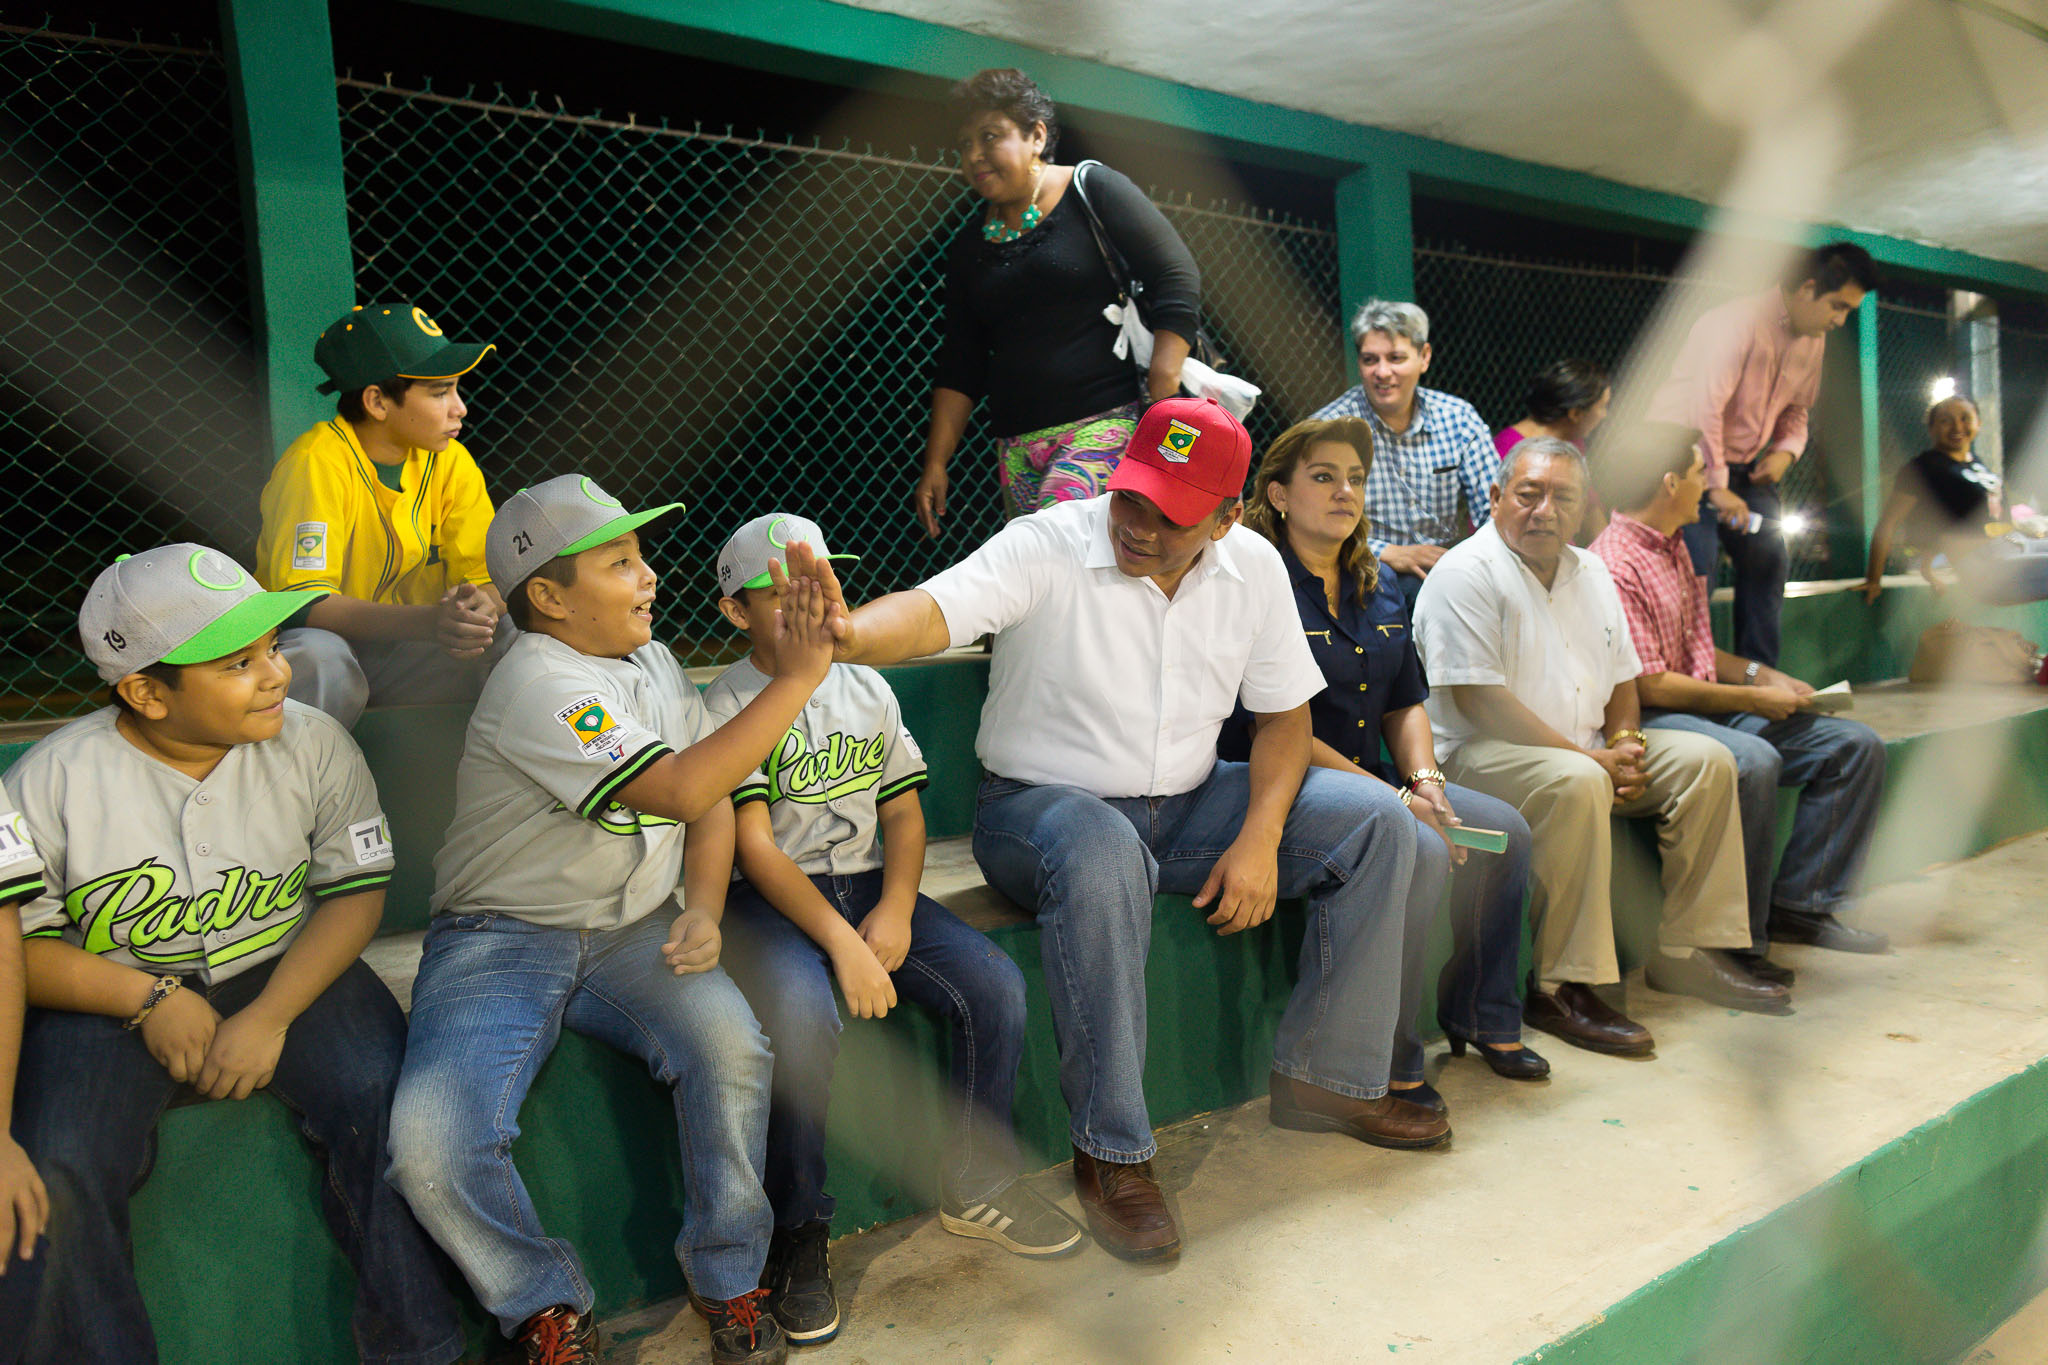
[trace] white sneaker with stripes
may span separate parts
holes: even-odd
[[[1029,1258],[1059,1257],[1078,1249],[1084,1237],[1080,1227],[1056,1206],[1035,1193],[1020,1178],[984,1201],[962,1204],[948,1197],[941,1201],[940,1225],[953,1234],[992,1242],[1017,1255]]]

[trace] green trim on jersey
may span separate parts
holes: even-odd
[[[674,752],[670,746],[657,740],[649,744],[624,760],[593,787],[577,805],[574,812],[584,819],[594,819],[620,788],[628,784],[656,761]]]
[[[63,935],[63,925],[51,925],[43,928],[27,931],[23,935],[23,939],[61,939]]]
[[[17,901],[31,900],[43,894],[46,889],[46,882],[41,874],[32,874],[14,882],[0,883],[0,904]]]
[[[343,879],[337,882],[323,886],[309,887],[309,893],[319,902],[384,886],[392,880],[393,871],[387,870]]]
[[[759,782],[746,785],[736,790],[731,798],[736,808],[741,805],[756,801],[765,803],[770,800],[770,789],[769,784]]]
[[[879,790],[875,797],[877,807],[899,795],[928,786],[929,782],[928,771],[922,771],[905,777]]]

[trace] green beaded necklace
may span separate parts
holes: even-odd
[[[1020,225],[1015,228],[1010,227],[998,216],[984,223],[983,233],[985,240],[991,243],[1004,243],[1016,240],[1036,227],[1042,221],[1043,215],[1036,203],[1042,183],[1045,167],[1044,162],[1039,162],[1034,173],[1031,200],[1020,214]]]

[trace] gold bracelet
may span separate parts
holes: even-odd
[[[173,974],[167,974],[156,979],[143,1006],[136,1014],[121,1026],[126,1030],[133,1031],[141,1026],[155,1009],[172,994],[182,987],[182,978]]]
[[[1414,794],[1409,788],[1403,787],[1398,789],[1400,799],[1404,807],[1412,807],[1414,799]]]
[[[1408,774],[1405,780],[1409,788],[1426,783],[1433,783],[1441,788],[1448,786],[1447,776],[1440,770],[1432,768],[1416,771]]]
[[[1644,730],[1638,728],[1634,729],[1625,729],[1616,733],[1607,740],[1610,748],[1616,743],[1622,740],[1633,739],[1647,748],[1648,736]]]

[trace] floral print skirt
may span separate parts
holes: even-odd
[[[1091,498],[1105,491],[1107,481],[1135,431],[1142,404],[1134,402],[1068,423],[997,440],[998,470],[1006,516],[1012,518],[1050,507],[1061,501]]]

